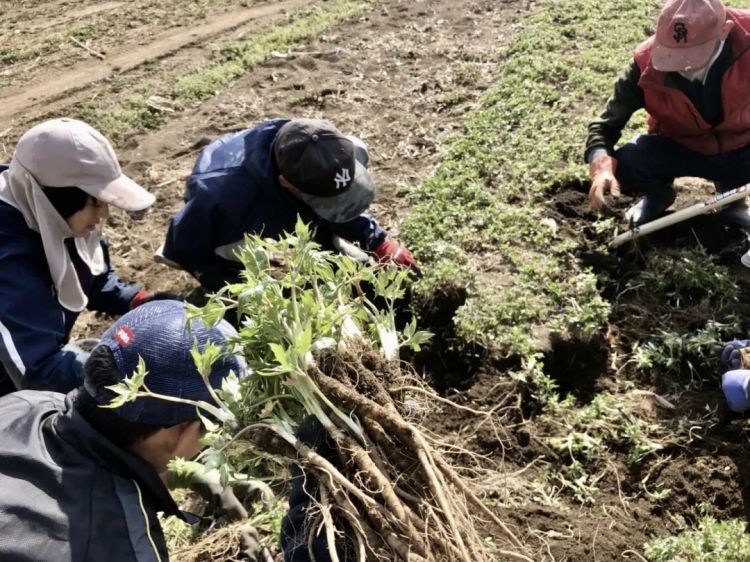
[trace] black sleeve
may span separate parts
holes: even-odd
[[[588,134],[583,161],[588,162],[590,154],[595,150],[604,149],[611,155],[614,151],[614,147],[620,138],[623,129],[634,112],[645,106],[643,91],[638,84],[640,76],[640,69],[633,60],[615,83],[613,95],[608,100],[604,111],[588,125]]]

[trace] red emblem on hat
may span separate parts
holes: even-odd
[[[135,336],[132,330],[126,325],[124,325],[115,331],[114,338],[120,346],[124,348],[128,346],[134,342]]]

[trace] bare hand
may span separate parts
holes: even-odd
[[[617,160],[607,154],[602,153],[591,161],[589,165],[590,175],[592,179],[589,195],[590,208],[596,212],[600,212],[605,205],[605,196],[608,192],[615,199],[619,198],[621,193],[620,186],[615,176],[617,165]]]
[[[590,208],[596,212],[600,212],[605,205],[605,200],[604,196],[608,193],[615,199],[619,198],[621,194],[620,186],[614,175],[604,172],[595,177],[592,181],[589,193],[589,198]]]

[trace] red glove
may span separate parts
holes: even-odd
[[[411,268],[418,272],[419,268],[410,251],[397,243],[385,238],[377,247],[371,250],[380,262],[392,262],[406,268]]]
[[[130,311],[145,303],[157,300],[184,300],[180,294],[174,292],[162,291],[153,292],[144,290],[139,290],[131,300],[130,305]]]
[[[617,168],[617,160],[606,154],[601,154],[592,160],[589,165],[590,175],[592,179],[589,195],[589,200],[591,209],[596,212],[600,211],[605,204],[604,196],[609,191],[612,197],[616,199],[620,197],[620,186],[615,177],[615,173]]]

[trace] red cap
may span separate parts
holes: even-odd
[[[727,20],[725,7],[720,0],[668,0],[658,18],[655,38],[652,54],[652,65],[656,70],[668,72],[703,68],[709,62],[721,37],[722,29]]]

